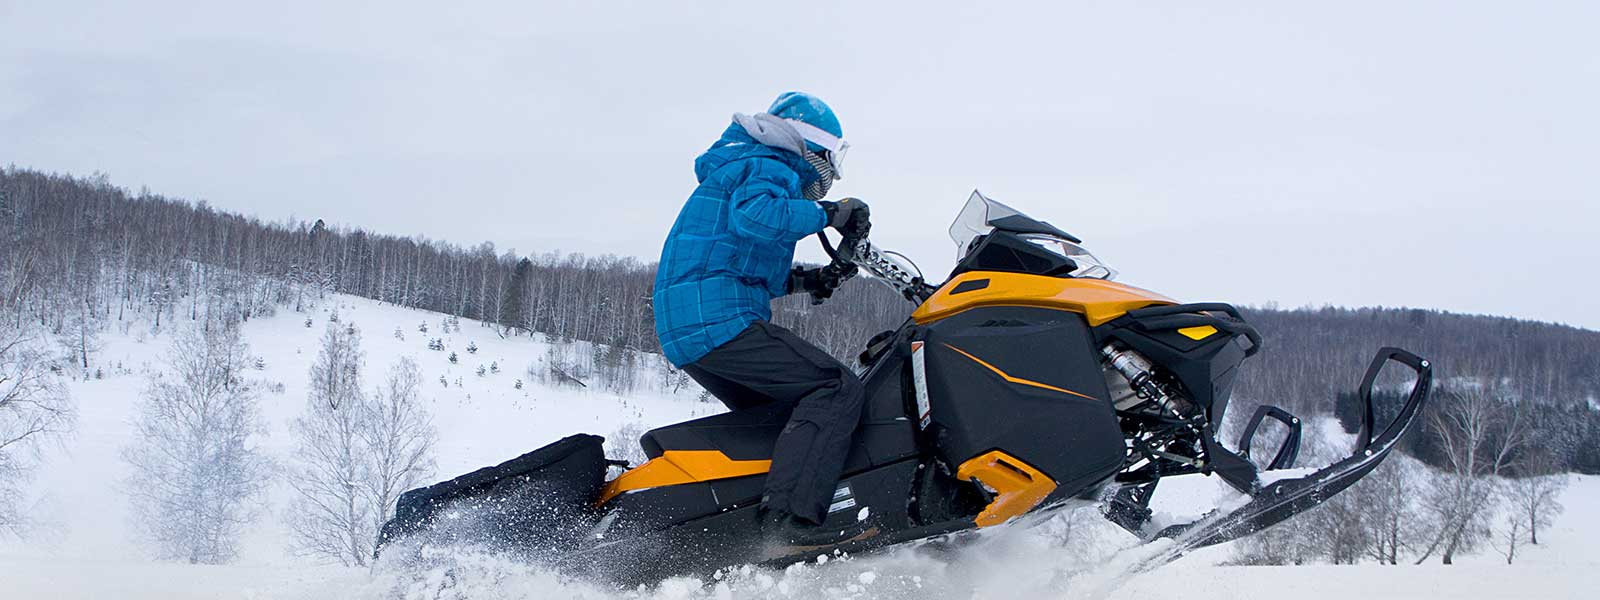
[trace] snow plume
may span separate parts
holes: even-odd
[[[388,551],[375,566],[371,576],[344,597],[363,600],[468,600],[492,598],[510,600],[554,598],[591,599],[597,600],[616,598],[619,592],[600,585],[578,581],[548,569],[499,554],[456,547],[424,549],[422,555],[394,561]]]
[[[132,471],[126,482],[137,530],[152,546],[158,558],[209,564],[226,563],[235,557],[241,532],[256,517],[255,502],[265,488],[271,467],[269,460],[256,446],[263,429],[257,403],[259,383],[243,376],[253,361],[234,321],[186,330],[175,338],[166,362],[167,371],[153,373],[136,417],[134,442],[122,454]]]
[[[515,555],[449,545],[388,550],[374,566],[370,578],[354,584],[347,597],[360,599],[447,600],[554,598],[709,600],[788,598],[963,599],[967,598],[1102,597],[1121,583],[1111,573],[1121,574],[1140,554],[1122,552],[1134,544],[1132,538],[1102,518],[1094,508],[1063,511],[1051,517],[902,546],[872,555],[835,554],[782,568],[737,565],[702,576],[675,577],[657,583],[628,588],[573,578]]]

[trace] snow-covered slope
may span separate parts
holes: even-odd
[[[540,569],[488,557],[462,556],[453,570],[402,576],[382,568],[371,570],[318,566],[287,554],[282,514],[288,498],[286,486],[276,484],[235,565],[218,567],[151,562],[131,538],[120,481],[127,472],[119,457],[148,368],[156,366],[170,339],[131,331],[107,333],[97,360],[106,378],[70,384],[81,415],[74,437],[49,450],[33,488],[46,525],[26,542],[0,543],[0,599],[25,598],[764,598],[768,597],[1011,598],[1225,598],[1278,596],[1315,598],[1504,597],[1579,597],[1600,564],[1600,478],[1576,478],[1565,494],[1566,514],[1510,567],[1495,553],[1463,557],[1457,566],[1219,567],[1228,549],[1208,549],[1160,570],[1123,581],[1118,575],[1142,550],[1126,550],[1131,540],[1090,510],[1061,515],[1042,523],[995,528],[955,548],[929,544],[866,557],[839,557],[777,571],[742,568],[710,582],[679,578],[645,590],[608,590],[565,579]],[[284,385],[261,399],[271,432],[264,445],[275,460],[287,460],[293,441],[287,425],[304,406],[307,373],[331,308],[362,329],[369,388],[398,357],[410,356],[420,364],[438,431],[438,479],[503,460],[577,431],[608,435],[624,425],[654,426],[721,411],[720,404],[698,400],[696,389],[673,394],[658,391],[649,373],[640,373],[640,390],[623,396],[599,390],[547,386],[526,372],[546,354],[547,346],[525,336],[505,339],[475,322],[461,319],[458,332],[442,333],[442,315],[339,296],[312,315],[312,328],[304,325],[306,315],[289,312],[247,323],[245,337],[266,366],[254,375]],[[477,376],[477,367],[493,362],[501,373]],[[444,352],[426,348],[433,337],[446,343]]]
[[[287,461],[294,442],[288,424],[304,410],[308,372],[331,311],[360,329],[365,353],[364,384],[375,389],[389,366],[404,355],[413,358],[421,369],[439,437],[437,448],[438,476],[445,478],[507,459],[574,432],[608,434],[625,423],[663,424],[723,410],[720,404],[699,401],[694,389],[669,398],[657,392],[642,372],[640,390],[625,397],[603,391],[542,385],[526,371],[545,357],[547,346],[526,336],[503,338],[475,321],[461,320],[458,331],[443,333],[444,316],[340,295],[309,315],[285,312],[244,324],[244,337],[265,367],[248,375],[283,386],[265,393],[259,401],[269,430],[262,445],[276,461]],[[107,332],[91,368],[103,371],[106,377],[68,384],[80,412],[74,435],[48,451],[34,485],[42,527],[26,544],[0,543],[0,556],[48,556],[101,560],[136,560],[144,554],[131,538],[120,485],[127,472],[119,454],[130,438],[130,424],[149,369],[158,368],[170,344],[169,334],[155,336],[131,327],[129,332]],[[244,564],[273,565],[297,564],[285,551],[281,513],[287,499],[287,486],[278,485],[242,549]],[[428,350],[428,340],[438,338],[445,344],[443,351]],[[478,376],[477,368],[493,364],[501,371]],[[457,356],[458,364],[448,362],[451,352]]]

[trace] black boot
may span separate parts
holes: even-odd
[[[801,540],[809,537],[807,533],[816,534],[816,525],[798,517],[786,510],[771,508],[764,502],[757,512],[760,534],[769,546],[791,546],[808,545]]]
[[[761,535],[769,549],[787,549],[798,551],[824,548],[848,541],[855,537],[862,536],[867,529],[866,524],[861,522],[852,522],[847,527],[828,526],[813,523],[782,509],[769,508],[764,503],[757,514]]]

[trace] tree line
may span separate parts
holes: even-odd
[[[620,360],[658,351],[650,299],[655,264],[626,257],[550,253],[521,255],[486,242],[471,247],[426,238],[391,235],[314,220],[265,221],[142,190],[136,193],[113,186],[104,175],[82,178],[9,167],[0,171],[0,314],[18,328],[27,324],[48,330],[79,369],[92,370],[96,333],[108,327],[147,322],[158,328],[179,319],[202,323],[233,317],[246,320],[282,309],[299,310],[327,294],[342,293],[496,324],[504,336],[538,332],[561,341],[581,341]],[[1236,402],[1269,402],[1306,416],[1331,411],[1341,392],[1352,391],[1372,354],[1385,344],[1403,346],[1433,360],[1439,380],[1476,379],[1495,382],[1502,395],[1543,407],[1534,417],[1544,434],[1558,439],[1559,460],[1568,468],[1600,473],[1600,422],[1593,407],[1600,395],[1600,333],[1571,327],[1505,318],[1453,314],[1431,310],[1246,307],[1246,317],[1265,335],[1265,350],[1242,368],[1234,394]],[[857,277],[825,304],[813,307],[803,295],[774,302],[774,319],[848,363],[871,335],[902,323],[913,307],[886,288]],[[663,381],[675,376],[664,368]]]
[[[74,318],[119,322],[135,315],[159,325],[177,318],[204,320],[208,315],[239,314],[244,320],[286,307],[301,311],[309,299],[339,293],[500,324],[513,331],[536,331],[570,340],[583,340],[658,353],[650,302],[655,266],[630,257],[550,253],[521,256],[514,250],[499,252],[491,241],[468,247],[441,241],[376,233],[357,227],[331,226],[320,220],[273,222],[213,209],[210,205],[114,187],[104,175],[82,178],[8,167],[0,170],[0,307],[13,320],[31,319],[57,333],[72,329]],[[858,344],[856,332],[892,326],[910,310],[897,296],[856,282],[848,300],[817,308],[801,302],[780,302],[779,317],[809,332],[831,350]]]

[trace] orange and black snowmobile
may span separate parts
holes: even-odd
[[[1107,518],[1146,540],[1174,538],[1158,563],[1191,549],[1249,535],[1327,500],[1374,469],[1414,425],[1430,390],[1430,363],[1399,348],[1381,349],[1357,390],[1365,408],[1353,454],[1321,469],[1295,470],[1301,421],[1279,408],[1265,405],[1255,412],[1232,449],[1216,438],[1239,367],[1262,348],[1261,336],[1227,303],[1184,304],[1149,291],[1111,281],[1114,273],[1081,246],[1080,239],[975,192],[951,229],[962,258],[946,282],[929,286],[906,260],[862,240],[841,240],[832,266],[886,282],[917,306],[901,328],[876,336],[859,358],[868,398],[826,521],[803,540],[773,544],[758,533],[757,510],[774,440],[788,419],[787,406],[773,405],[712,416],[651,430],[639,440],[649,460],[607,480],[611,467],[597,435],[574,435],[505,463],[403,494],[379,544],[384,554],[467,543],[510,552],[572,572],[632,583],[744,564],[784,564],[838,551],[854,553],[979,528],[1074,505],[1098,504]],[[1153,520],[1150,500],[1163,477],[1214,474],[1248,499],[1186,524]],[[1385,367],[1397,367],[1411,377],[1409,389],[1374,388]],[[1269,421],[1279,433],[1272,441],[1255,439]],[[1391,418],[1376,424],[1377,402]]]

